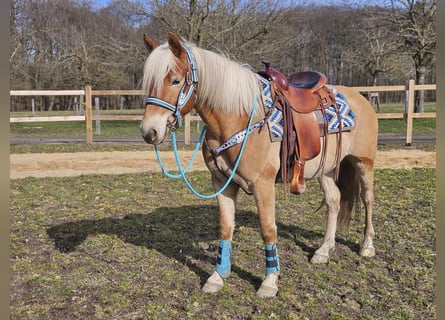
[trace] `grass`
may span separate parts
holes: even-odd
[[[32,137],[36,138],[41,137],[71,137],[80,138],[81,142],[64,143],[56,144],[24,144],[10,145],[10,153],[68,152],[111,151],[132,151],[147,150],[147,146],[140,137],[139,126],[139,121],[101,121],[101,126],[100,135],[95,134],[93,140],[99,137],[126,137],[134,140],[130,143],[96,143],[91,146],[84,144],[85,134],[85,122],[74,121],[72,122],[47,122],[25,123],[10,123],[10,133],[11,137]],[[379,119],[379,134],[400,134],[404,135],[406,131],[406,122],[402,119]],[[436,118],[428,118],[426,119],[414,119],[413,124],[413,130],[416,134],[429,133],[434,133],[436,130]],[[380,109],[380,113],[386,113],[403,112],[404,108],[402,104],[383,104]],[[196,140],[199,135],[202,125],[195,122],[191,127],[191,134]],[[436,108],[436,103],[426,103],[426,112],[434,112]],[[180,128],[177,132],[178,139],[184,134],[184,129]],[[126,110],[132,113],[138,112],[137,110]],[[95,127],[93,122],[93,131],[95,131]],[[18,117],[18,112],[13,114]],[[192,147],[182,146],[187,149]]]
[[[11,135],[30,136],[30,137],[37,136],[49,136],[47,137],[62,136],[85,137],[86,128],[85,126],[85,122],[81,121],[71,121],[59,122],[54,122],[13,123],[10,124],[10,131]],[[113,121],[101,121],[101,127],[100,136],[140,136],[139,125],[139,121],[133,121],[129,120],[125,121]],[[95,130],[94,120],[93,122],[93,130]]]
[[[406,134],[406,123],[404,119],[379,119],[379,133],[396,134]],[[423,118],[418,119],[413,119],[413,132],[418,133],[430,133],[435,132],[436,128],[436,118]],[[404,113],[406,107],[402,104],[382,104],[378,113],[382,114],[387,113]],[[424,106],[425,112],[436,112],[436,102],[426,102]]]
[[[74,121],[70,122],[44,122],[22,123],[10,123],[11,135],[34,136],[85,136],[85,123],[81,121]],[[139,127],[139,121],[101,121],[101,125],[100,136],[140,136]],[[405,121],[401,119],[379,119],[380,133],[404,133],[406,129]],[[433,117],[426,119],[414,119],[414,132],[434,132],[436,127],[436,121]],[[385,104],[380,107],[379,113],[404,113],[404,106],[401,104]],[[425,103],[425,112],[436,112],[436,103]],[[191,127],[191,135],[199,135],[200,127],[194,122]],[[143,110],[127,110],[126,114],[131,111],[132,114],[136,113],[143,114]],[[178,135],[183,134],[183,128],[178,129]],[[44,113],[44,115],[54,115],[57,113]],[[19,116],[19,113],[15,113],[11,116]],[[112,111],[104,112],[112,115]],[[93,122],[93,130],[95,130],[95,122]],[[26,113],[21,116],[30,114]]]
[[[404,104],[396,103],[387,103],[381,105],[379,111],[378,109],[377,113],[404,113],[405,111],[405,106]],[[424,105],[424,111],[427,112],[436,112],[436,102],[425,102]]]
[[[401,134],[406,135],[406,124],[405,120],[401,119],[379,119],[379,132],[380,134],[384,133],[389,134]],[[436,130],[436,118],[421,118],[419,119],[413,119],[413,133],[434,133]]]
[[[24,144],[10,145],[10,154],[37,153],[62,153],[69,152],[67,153],[76,152],[100,152],[123,151],[144,151],[151,150],[154,148],[144,143],[136,144],[112,143],[98,144],[88,145],[84,143],[66,143],[62,144]],[[165,148],[166,147],[162,147],[161,150]]]
[[[324,214],[316,211],[321,199],[321,191],[315,181],[310,181],[305,194],[284,200],[281,185],[277,185],[277,220],[282,270],[279,295],[273,300],[260,300],[254,296],[264,274],[263,246],[259,230],[253,199],[240,193],[233,247],[233,272],[222,291],[213,295],[202,294],[200,287],[214,269],[217,243],[218,225],[216,201],[199,199],[189,193],[182,183],[155,173],[132,175],[91,175],[78,177],[10,180],[11,214],[10,237],[11,292],[10,309],[11,319],[283,319],[435,319],[435,268],[436,210],[435,169],[414,169],[410,170],[376,170],[376,195],[374,225],[377,233],[375,241],[377,256],[372,259],[360,258],[357,253],[362,236],[363,210],[356,216],[349,230],[338,230],[336,249],[328,266],[313,266],[308,260],[322,240],[324,232]],[[194,172],[189,177],[202,193],[211,193],[208,172]]]

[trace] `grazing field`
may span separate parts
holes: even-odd
[[[66,122],[18,122],[10,123],[10,132],[12,137],[71,137],[84,138],[86,134],[85,121],[68,121]],[[140,138],[139,121],[131,120],[102,120],[100,123],[100,134],[96,134],[96,121],[93,121],[93,127],[94,137],[135,137]],[[379,134],[386,134],[397,133],[404,134],[406,131],[406,122],[402,119],[379,119]],[[414,119],[413,124],[413,133],[428,133],[435,132],[436,126],[436,118],[427,118],[425,119]],[[405,108],[403,104],[382,104],[378,113],[403,113]],[[117,110],[101,111],[102,114],[111,115],[140,115],[142,117],[144,110],[127,110],[119,111]],[[193,121],[191,125],[191,136],[197,138],[202,127],[202,122]],[[60,112],[37,112],[34,116],[63,116],[74,115],[74,113]],[[425,102],[425,112],[436,112],[436,102]],[[31,112],[13,112],[10,116],[17,117],[32,116]],[[178,128],[178,135],[184,135],[184,127]]]
[[[324,227],[324,208],[317,212],[321,199],[321,192],[316,181],[310,181],[305,194],[284,199],[282,186],[277,184],[277,219],[282,270],[278,296],[271,300],[258,299],[254,296],[264,274],[263,249],[253,199],[240,193],[233,247],[233,272],[222,291],[213,295],[203,294],[199,288],[213,271],[218,241],[218,222],[216,200],[200,200],[187,191],[182,183],[165,178],[159,173],[112,175],[90,175],[62,178],[25,178],[10,181],[11,214],[10,237],[11,293],[10,306],[11,319],[321,319],[436,319],[435,292],[436,275],[435,262],[436,216],[435,169],[429,168],[406,170],[376,169],[376,196],[374,224],[377,233],[375,241],[377,256],[370,260],[357,255],[362,235],[364,212],[359,210],[349,229],[337,232],[337,246],[328,265],[314,266],[308,261],[322,240]],[[203,170],[190,173],[191,180],[201,192],[211,193],[208,173]]]

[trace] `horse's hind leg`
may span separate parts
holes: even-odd
[[[373,240],[375,236],[375,232],[373,227],[372,218],[372,214],[374,199],[373,172],[373,161],[368,159],[361,159],[362,161],[357,163],[357,168],[360,174],[361,191],[360,195],[365,208],[365,212],[366,218],[364,232],[364,240],[360,251],[360,255],[364,257],[373,257],[375,254],[375,249],[373,245]]]
[[[220,195],[217,198],[219,210],[219,218],[220,240],[215,271],[207,280],[202,289],[205,292],[210,293],[214,293],[223,288],[223,279],[229,277],[231,270],[231,245],[235,222],[235,213],[236,199],[239,188],[240,187],[234,184],[230,184],[224,192]],[[215,190],[219,190],[220,185],[218,187],[215,182]]]
[[[333,178],[326,175],[324,175],[319,178],[319,181],[324,193],[324,200],[327,206],[327,216],[326,229],[323,243],[322,244],[319,249],[316,250],[314,255],[310,261],[315,264],[327,263],[329,260],[329,253],[335,249],[335,235],[337,227],[337,220],[340,207],[340,202],[341,196],[340,191],[337,186]]]

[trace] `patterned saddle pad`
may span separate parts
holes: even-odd
[[[335,110],[334,106],[329,106],[326,110],[325,117],[328,123],[328,133],[335,133],[339,131],[340,121],[342,125],[342,132],[354,130],[355,126],[355,115],[349,106],[344,95],[332,87],[329,87],[335,95],[336,102],[340,109],[340,119],[339,119]],[[281,111],[273,106],[273,101],[271,97],[271,93],[270,82],[262,77],[258,76],[262,86],[262,98],[264,103],[269,112],[273,107],[272,113],[268,120],[268,123],[271,141],[281,141],[283,136],[283,131],[284,119]],[[320,110],[315,111],[318,120],[322,125],[323,121],[323,116]]]

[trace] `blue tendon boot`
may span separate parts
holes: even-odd
[[[266,244],[265,247],[266,267],[266,276],[271,273],[278,272],[280,271],[280,266],[277,248],[276,244]]]
[[[228,278],[230,274],[231,270],[231,250],[232,252],[231,240],[221,240],[219,244],[218,254],[217,255],[216,270],[221,277],[224,278]]]
[[[221,240],[219,244],[218,252],[217,256],[216,269],[213,273],[207,280],[202,289],[205,293],[213,293],[217,292],[222,289],[224,284],[223,279],[229,277],[231,270],[231,262],[230,260],[232,248],[231,245],[231,240]]]
[[[265,247],[266,272],[266,277],[257,292],[257,296],[261,298],[266,298],[275,297],[278,291],[278,279],[280,268],[279,258],[276,244],[266,244]]]

